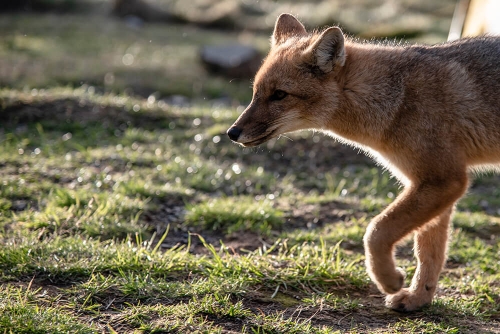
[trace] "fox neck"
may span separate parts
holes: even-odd
[[[393,68],[397,64],[398,52],[393,51],[398,48],[351,43],[346,43],[346,50],[347,58],[344,66],[332,74],[339,85],[340,91],[338,108],[327,124],[326,130],[351,142],[357,143],[363,146],[367,146],[375,150],[383,151],[385,131],[402,103],[404,94],[403,75]]]

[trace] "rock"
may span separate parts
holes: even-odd
[[[170,105],[180,107],[186,107],[190,106],[190,100],[188,97],[181,95],[173,95],[165,99],[161,99],[168,105]]]
[[[14,211],[24,211],[28,206],[28,201],[24,200],[16,200],[12,202],[12,204],[11,209]]]
[[[160,7],[156,6],[145,0],[114,0],[112,12],[114,15],[125,18],[130,17],[144,21],[149,22],[185,23],[185,20],[175,15],[173,15],[169,12]]]
[[[228,44],[230,45],[212,46],[204,46],[200,52],[200,57],[202,62],[208,71],[212,72],[233,78],[252,78],[259,68],[263,58],[259,52],[254,47],[237,44]]]
[[[144,20],[134,15],[128,15],[124,17],[124,20],[128,27],[135,29],[137,29],[137,30],[143,27],[144,23]]]

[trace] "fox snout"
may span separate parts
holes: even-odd
[[[227,131],[227,135],[232,141],[241,145],[245,147],[250,147],[257,146],[277,136],[281,133],[279,127],[273,126],[270,127],[268,122],[264,121],[259,121],[251,118],[248,122],[239,121],[243,118],[247,118],[244,116],[249,116],[244,113],[240,119],[235,122]]]
[[[234,142],[246,147],[258,146],[263,143],[279,134],[277,126],[271,124],[277,120],[263,115],[267,110],[265,107],[261,108],[257,102],[253,101],[227,131],[228,137]]]
[[[249,122],[249,118],[251,118],[251,112],[249,112],[247,108],[240,116],[231,126],[226,132],[228,136],[233,142],[238,143],[243,146],[245,146],[244,142],[248,141],[246,137],[248,137],[244,134],[249,132],[244,130],[246,129]]]
[[[264,125],[259,126],[251,127],[245,131],[237,125],[233,125],[227,130],[227,134],[230,139],[234,142],[239,144],[245,147],[250,147],[257,146],[265,142],[279,134],[277,129],[271,130]]]
[[[231,126],[227,131],[227,134],[230,139],[235,142],[238,142],[238,138],[239,138],[242,132],[243,131],[239,128],[235,126]]]

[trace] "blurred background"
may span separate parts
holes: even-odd
[[[85,85],[98,92],[126,93],[147,98],[151,96],[168,104],[184,104],[193,99],[219,100],[231,104],[246,104],[251,98],[250,80],[268,49],[270,35],[276,17],[283,12],[292,13],[301,19],[309,30],[338,24],[348,35],[364,39],[386,39],[398,42],[439,43],[447,40],[457,0],[389,0],[385,1],[369,0],[329,1],[315,0],[287,1],[253,0],[21,0],[17,1],[3,1],[0,5],[0,86],[22,90],[41,89],[58,86],[78,87]]]

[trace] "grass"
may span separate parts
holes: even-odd
[[[301,173],[311,174],[331,158],[322,156],[305,163],[293,151],[293,145],[311,145],[311,149],[341,149],[328,138],[315,139],[302,134],[293,137],[294,143],[276,140],[267,149],[244,150],[232,144],[216,129],[225,128],[238,113],[229,109],[202,105],[186,108],[150,106],[143,100],[125,95],[91,94],[85,89],[56,88],[38,96],[13,89],[2,89],[4,129],[3,135],[0,227],[2,231],[0,258],[2,289],[0,328],[15,332],[71,331],[84,333],[105,330],[126,331],[221,332],[228,330],[256,333],[280,332],[297,333],[372,332],[374,324],[388,331],[459,332],[473,328],[498,328],[499,268],[498,261],[499,243],[495,233],[499,217],[481,212],[463,200],[456,215],[448,268],[444,273],[436,302],[429,308],[408,318],[386,311],[379,299],[370,297],[374,291],[363,267],[362,236],[369,219],[391,200],[399,186],[354,153],[348,165],[335,165],[333,173],[323,172],[323,182],[302,177]],[[98,120],[84,117],[87,109],[77,107],[83,100],[90,110],[96,106],[111,113]],[[52,107],[60,103],[76,108],[72,116],[58,116],[45,104],[50,98]],[[34,121],[25,120],[21,111],[29,106],[39,108],[43,115]],[[401,263],[411,275],[415,264],[404,247]],[[369,324],[361,320],[365,313],[379,319]],[[126,105],[144,105],[139,112],[127,109]],[[489,192],[475,192],[472,186],[472,197],[488,196]],[[285,168],[291,163],[298,167],[292,169]],[[351,316],[351,322],[341,322]]]
[[[448,261],[435,302],[417,314],[403,315],[384,309],[382,298],[365,273],[362,237],[369,220],[396,197],[400,187],[363,156],[317,133],[297,133],[289,139],[274,140],[256,149],[243,149],[231,143],[223,133],[242,110],[236,105],[221,105],[220,101],[195,99],[187,106],[177,106],[160,97],[174,92],[154,78],[156,94],[134,95],[117,87],[72,84],[66,79],[52,83],[52,76],[25,78],[6,72],[0,94],[0,143],[0,332],[11,333],[159,333],[163,332],[234,333],[436,333],[497,332],[500,328],[500,264],[499,219],[497,201],[498,176],[488,175],[474,182],[468,195],[459,203],[455,216]],[[8,62],[17,63],[24,53],[50,63],[46,52],[56,52],[54,60],[70,51],[66,40],[46,46],[43,33],[25,46],[10,33],[0,38],[0,47]],[[398,250],[399,264],[411,275],[416,268],[409,241]],[[19,13],[20,22],[50,29],[51,21],[45,16],[36,21]],[[68,38],[85,32],[68,29],[78,17],[68,16],[62,19]],[[101,42],[89,41],[88,49],[105,56]],[[131,36],[116,33],[116,44],[135,43]],[[74,53],[88,60],[89,55],[76,44]],[[60,75],[80,77],[83,73],[75,70]],[[185,44],[192,48],[207,33]],[[20,27],[14,19],[3,17],[15,28]],[[152,26],[147,34],[161,29]]]
[[[265,200],[261,200],[257,201],[251,197],[230,197],[215,199],[191,206],[187,206],[187,213],[185,217],[185,222],[190,225],[201,225],[202,229],[209,230],[220,231],[226,234],[245,231],[253,231],[263,235],[269,235],[272,230],[280,229],[283,224],[283,212],[272,207],[272,202]]]

